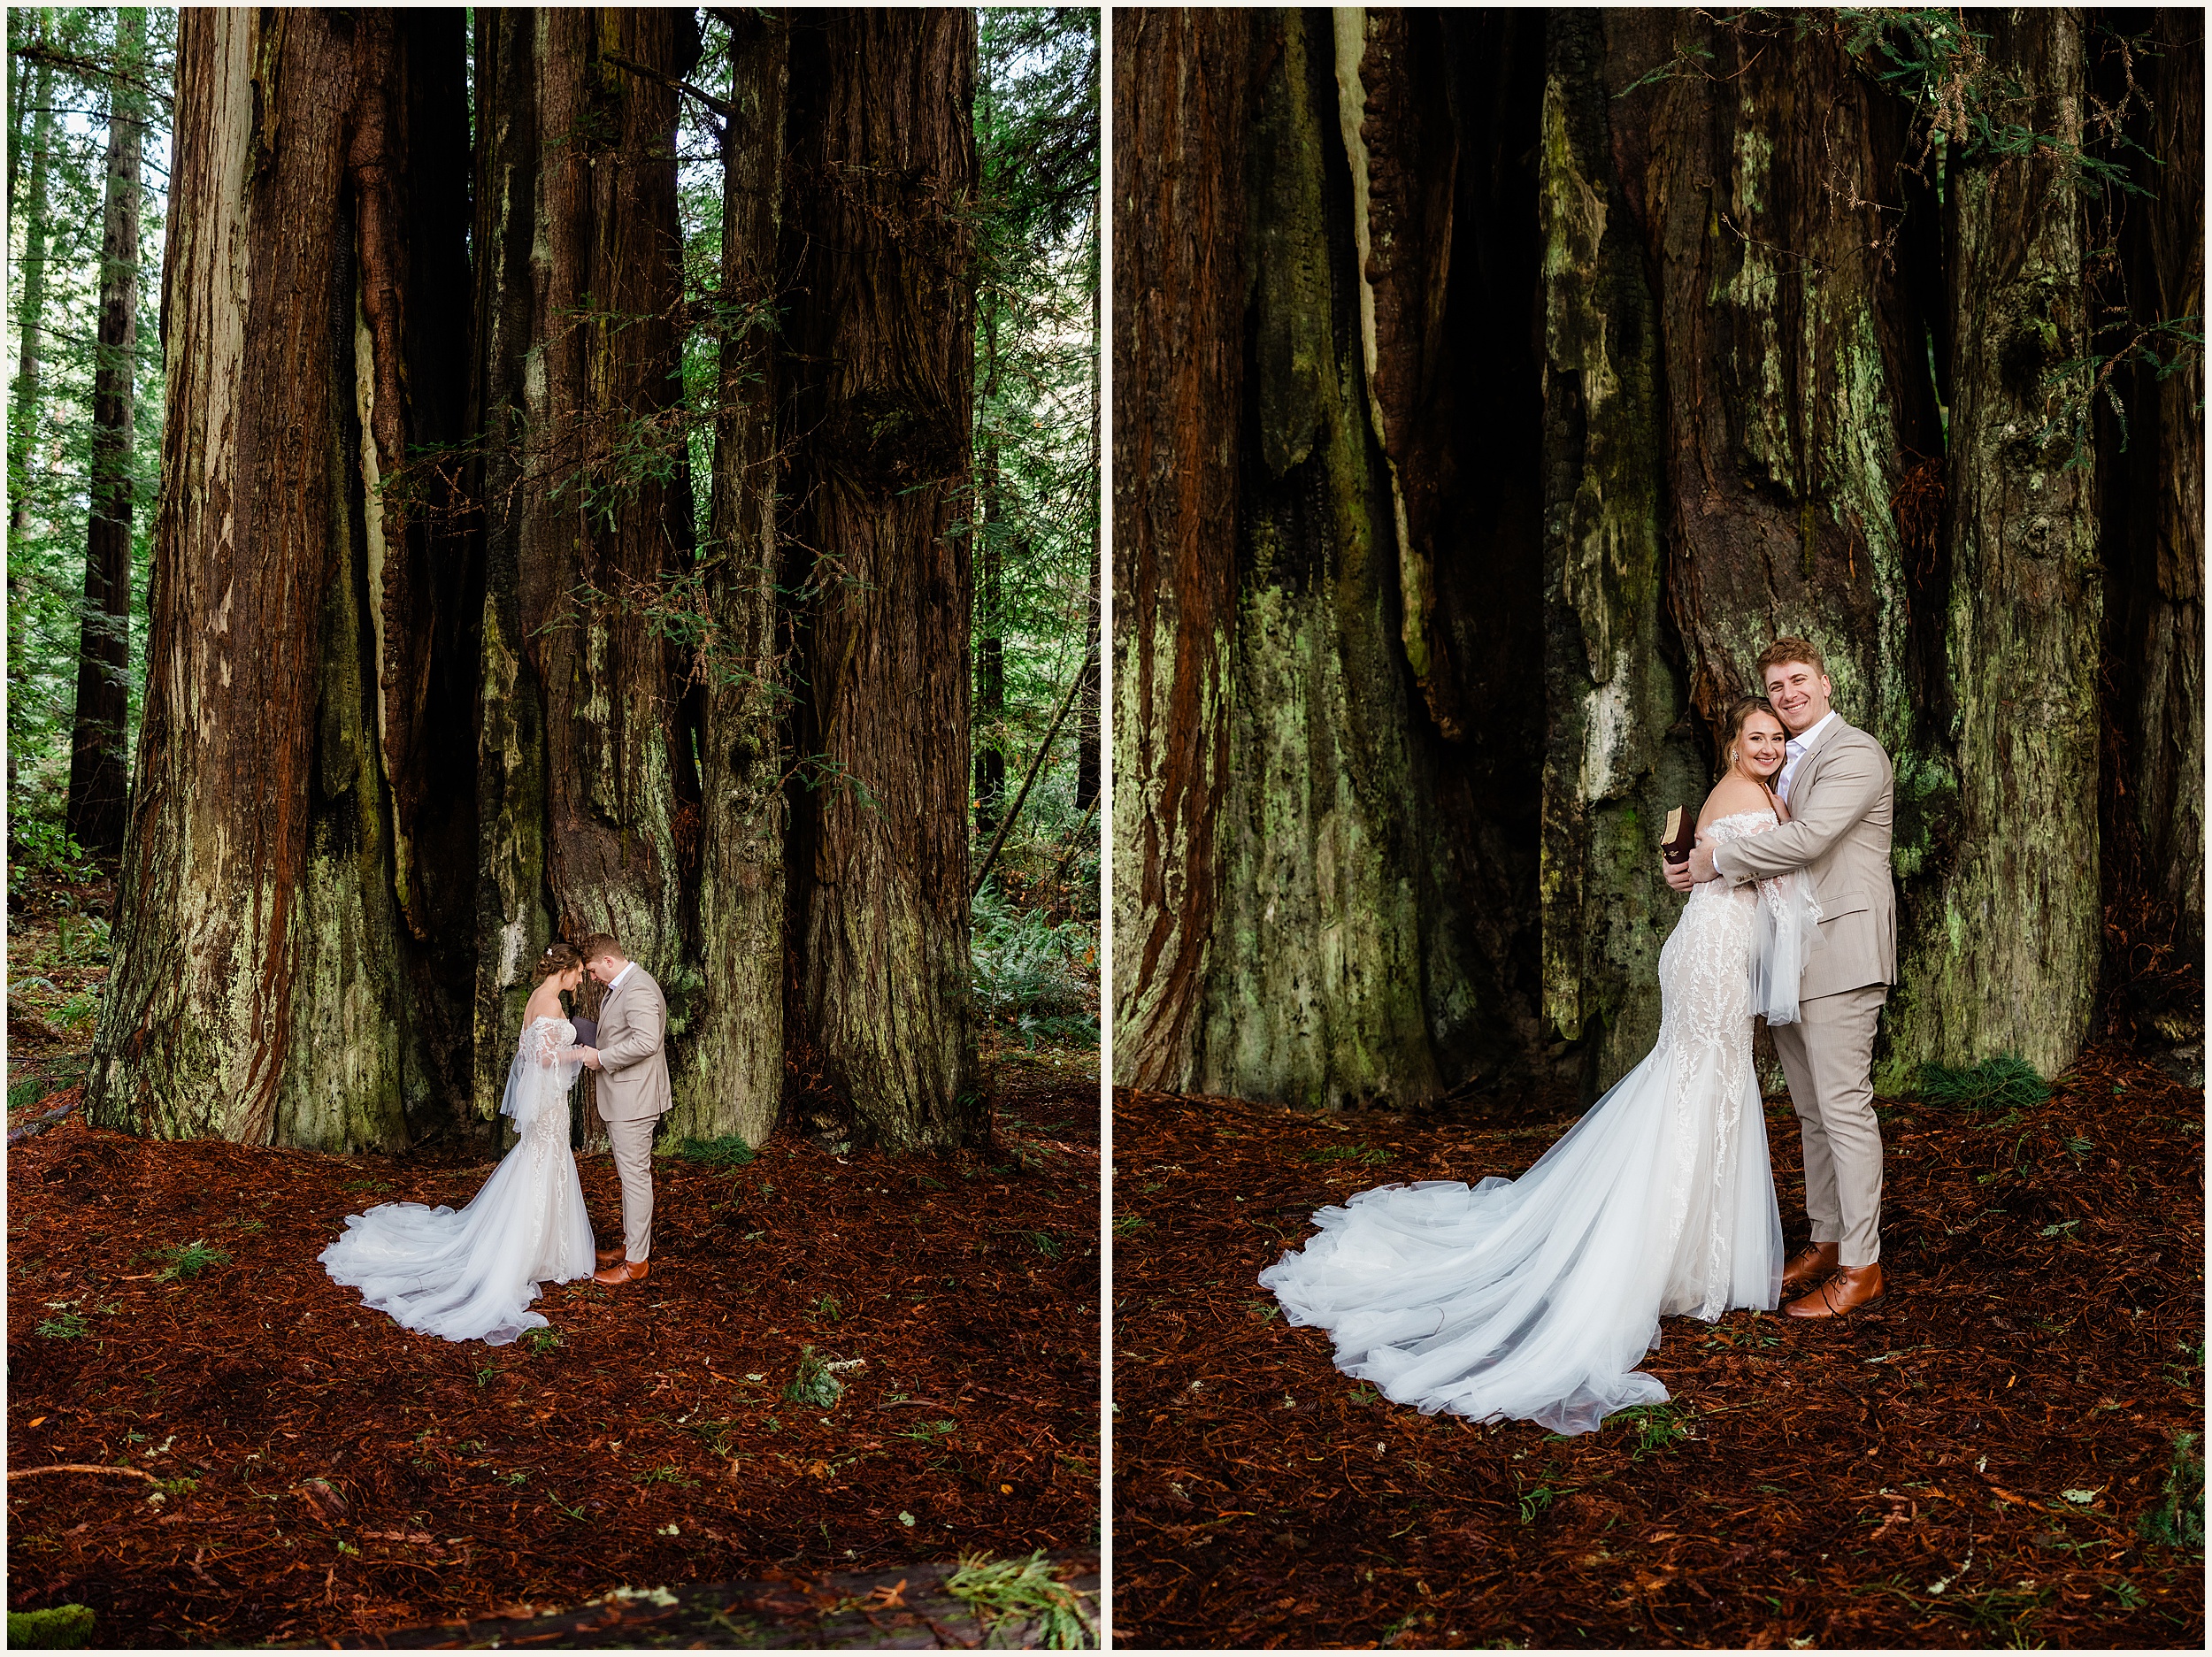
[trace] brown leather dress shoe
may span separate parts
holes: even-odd
[[[1843,1316],[1881,1295],[1883,1286],[1882,1271],[1878,1262],[1861,1268],[1840,1268],[1811,1294],[1791,1303],[1785,1308],[1789,1316],[1806,1318],[1822,1318]]]
[[[621,1262],[626,1258],[626,1248],[621,1245],[611,1248],[595,1250],[595,1266],[603,1270]]]
[[[608,1269],[594,1273],[593,1281],[605,1286],[619,1286],[633,1282],[643,1281],[648,1276],[649,1264],[648,1261],[632,1262],[625,1261]]]
[[[1834,1242],[1820,1243],[1810,1243],[1787,1262],[1781,1280],[1781,1288],[1786,1291],[1797,1287],[1808,1286],[1829,1276],[1838,1269],[1839,1244]]]

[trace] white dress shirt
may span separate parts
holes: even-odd
[[[635,967],[635,962],[628,962],[624,967],[609,983],[607,987],[610,993],[618,986]]]
[[[1823,718],[1800,735],[1788,737],[1786,742],[1786,760],[1775,780],[1775,793],[1785,803],[1788,802],[1792,779],[1805,752],[1838,717],[1832,709]]]

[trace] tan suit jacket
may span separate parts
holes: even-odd
[[[1793,821],[1770,832],[1726,840],[1715,848],[1715,869],[1735,881],[1772,878],[1797,870],[1810,871],[1822,914],[1821,945],[1808,955],[1800,990],[1801,1001],[1895,980],[1895,899],[1891,864],[1893,774],[1890,760],[1876,739],[1838,718],[1799,760],[1787,802]]]
[[[609,1123],[657,1117],[673,1104],[664,1041],[669,1016],[660,986],[641,966],[633,963],[626,976],[603,996],[598,1014],[598,1050],[602,1064],[595,1087],[598,1113]]]

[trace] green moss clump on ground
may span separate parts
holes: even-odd
[[[24,1612],[10,1611],[7,1615],[8,1644],[11,1649],[81,1649],[90,1645],[97,1619],[91,1608],[73,1603],[57,1607]]]

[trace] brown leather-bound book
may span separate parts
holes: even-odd
[[[1695,843],[1696,821],[1683,807],[1670,809],[1661,848],[1663,858],[1668,863],[1678,865],[1688,862]]]

